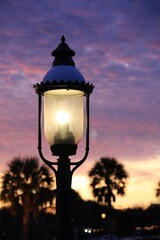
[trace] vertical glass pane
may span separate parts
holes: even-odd
[[[50,145],[59,144],[78,144],[80,141],[83,135],[83,92],[76,90],[70,90],[62,89],[60,90],[51,90],[44,93],[44,126],[45,136]]]

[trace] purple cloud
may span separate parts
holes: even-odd
[[[129,0],[102,1],[96,0],[91,2],[70,0],[66,2],[60,2],[56,0],[39,1],[38,4],[31,1],[18,0],[14,1],[9,0],[0,2],[0,83],[0,110],[1,114],[0,127],[1,143],[0,147],[1,161],[1,169],[5,168],[7,162],[17,155],[37,155],[36,145],[37,141],[37,97],[32,88],[33,84],[41,81],[51,66],[53,59],[49,53],[58,45],[62,34],[66,35],[66,41],[76,52],[74,59],[77,67],[88,81],[94,83],[96,87],[91,97],[91,151],[88,163],[82,168],[92,165],[92,161],[106,155],[114,156],[126,162],[142,159],[157,159],[160,155],[159,145],[160,133],[160,113],[159,109],[160,97],[159,93],[160,85],[160,46],[159,42],[160,34],[159,29],[160,19],[159,14],[160,2],[156,0],[127,1]]]

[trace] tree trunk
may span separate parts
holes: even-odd
[[[25,221],[27,220],[23,218],[23,240],[29,240],[29,226],[28,221]]]
[[[111,199],[109,199],[108,204],[108,209],[109,215],[108,213],[109,217],[109,220],[108,218],[109,224],[109,239],[112,240],[113,236],[113,225],[112,227],[113,221],[112,223],[113,219],[113,211],[111,201]]]
[[[29,225],[30,209],[30,196],[28,195],[27,194],[24,198],[23,213],[23,240],[29,240]]]

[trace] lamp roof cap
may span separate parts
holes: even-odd
[[[64,65],[68,65],[75,66],[75,64],[72,58],[75,54],[75,52],[68,46],[69,45],[65,43],[65,39],[64,35],[62,35],[61,40],[61,42],[56,49],[52,51],[51,55],[56,58],[54,60],[54,62],[53,60],[52,66]]]
[[[83,76],[75,66],[75,64],[72,58],[75,54],[75,53],[65,42],[65,37],[63,36],[62,35],[61,42],[56,49],[52,51],[52,56],[56,57],[55,58],[52,65],[51,69],[46,73],[41,83],[38,83],[33,86],[35,90],[38,94],[42,94],[46,91],[57,89],[68,89],[66,90],[73,89],[82,91],[86,94],[89,94],[93,92],[94,85],[89,83],[90,82],[86,83],[85,79]]]

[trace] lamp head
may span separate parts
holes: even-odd
[[[34,85],[34,88],[37,94],[44,96],[44,126],[45,136],[51,147],[53,155],[59,155],[61,152],[62,146],[68,155],[73,155],[76,153],[77,145],[80,141],[83,135],[83,125],[84,120],[83,113],[83,100],[84,96],[89,96],[92,92],[94,87],[93,84],[86,83],[84,78],[82,74],[78,71],[72,58],[76,54],[65,42],[64,36],[61,37],[61,42],[56,49],[52,51],[52,54],[55,58],[52,65],[51,69],[45,75],[42,82]],[[67,151],[70,147],[72,150]]]

